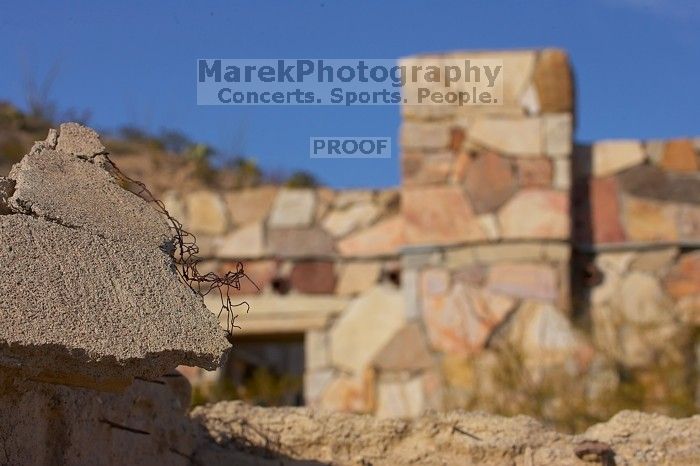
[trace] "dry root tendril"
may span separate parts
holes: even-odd
[[[221,305],[217,318],[221,318],[222,314],[226,313],[226,335],[229,342],[233,345],[233,329],[241,329],[235,322],[238,315],[234,310],[239,307],[244,307],[246,313],[251,309],[247,302],[234,303],[231,299],[232,290],[240,291],[242,279],[249,280],[259,291],[259,287],[245,274],[242,263],[238,262],[235,271],[229,271],[222,275],[211,272],[202,275],[198,270],[197,265],[201,260],[198,255],[199,249],[194,235],[183,229],[182,223],[170,215],[162,201],[156,198],[143,183],[132,179],[119,170],[117,166],[107,156],[106,158],[111,166],[112,175],[117,179],[121,186],[155,206],[156,210],[166,217],[174,234],[174,254],[177,273],[185,284],[196,293],[203,297],[214,291],[219,294]]]

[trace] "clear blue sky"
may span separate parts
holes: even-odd
[[[665,137],[700,134],[700,3],[696,0],[494,0],[451,1],[379,0],[179,1],[73,2],[4,2],[0,11],[0,98],[24,104],[24,74],[31,73],[40,78],[57,62],[61,70],[51,93],[62,108],[91,109],[93,126],[107,129],[133,123],[154,131],[162,127],[182,129],[191,137],[225,149],[236,149],[256,158],[264,168],[280,170],[307,169],[333,187],[385,186],[399,184],[397,149],[392,160],[313,160],[308,157],[309,136],[397,136],[400,108],[393,106],[347,108],[327,107],[196,107],[195,62],[200,57],[245,58],[395,58],[421,52],[463,49],[500,49],[554,46],[566,48],[571,55],[577,76],[579,122],[576,139],[583,141],[611,137]]]

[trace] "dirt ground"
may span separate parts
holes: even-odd
[[[202,434],[203,442],[193,458],[195,463],[211,465],[235,464],[240,465],[508,465],[518,466],[603,464],[610,465],[700,465],[700,416],[682,419],[628,411],[621,412],[607,422],[595,425],[582,434],[573,436],[557,432],[526,416],[508,418],[481,413],[455,412],[443,414],[428,414],[416,420],[382,420],[367,416],[318,412],[303,408],[265,408],[249,406],[239,402],[222,402],[194,409],[190,416],[206,430]]]

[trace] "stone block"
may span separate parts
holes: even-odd
[[[674,247],[670,247],[668,248],[664,248],[637,252],[636,256],[630,265],[630,269],[632,270],[654,274],[659,274],[667,271],[669,266],[672,264],[679,252],[678,248]]]
[[[248,278],[244,278],[240,280],[240,294],[256,294],[268,289],[273,279],[277,276],[278,270],[278,262],[275,260],[254,260],[250,261],[242,261],[245,272]],[[217,271],[220,275],[224,275],[229,271],[237,270],[238,262],[231,262],[227,261],[222,263]]]
[[[478,222],[487,239],[492,240],[496,240],[500,239],[500,231],[497,217],[493,214],[483,214],[478,216],[477,219]]]
[[[645,242],[668,241],[674,241],[678,239],[678,234],[676,222],[677,206],[656,201],[628,196],[623,196],[624,215],[623,219],[628,238],[633,241]]]
[[[700,294],[700,252],[684,253],[673,267],[664,281],[664,287],[671,296],[677,299],[693,294]]]
[[[360,203],[368,203],[373,201],[374,194],[371,190],[351,189],[349,190],[342,190],[337,192],[333,204],[334,208],[343,209],[350,207],[352,205]]]
[[[216,192],[202,190],[194,192],[186,196],[185,201],[186,206],[188,223],[185,227],[194,233],[216,235],[223,234],[228,227],[227,210],[220,196]]]
[[[402,208],[405,224],[405,234],[406,242],[410,244],[448,244],[474,240],[485,239],[485,234],[481,228],[470,205],[459,188],[446,186],[444,187],[409,188],[403,190]]]
[[[548,49],[540,52],[537,61],[533,75],[533,80],[539,99],[541,110],[544,113],[555,112],[572,112],[574,108],[574,86],[572,73],[567,54],[564,51],[555,49]]]
[[[217,241],[217,249],[216,254],[218,258],[233,259],[249,259],[260,258],[266,254],[266,250],[264,242],[264,231],[262,223],[253,223],[234,230]]]
[[[543,138],[544,152],[548,157],[559,158],[569,157],[571,155],[573,146],[573,119],[571,113],[562,113],[558,114],[548,114],[543,116]]]
[[[336,276],[334,270],[334,262],[330,261],[312,260],[298,262],[293,265],[289,278],[292,289],[301,293],[314,294],[333,294],[335,290],[336,280]]]
[[[358,202],[342,210],[339,209],[333,210],[326,215],[322,223],[323,228],[335,237],[342,237],[355,230],[372,224],[378,218],[381,213],[380,209],[372,202]]]
[[[377,405],[376,414],[378,418],[409,418],[419,416],[425,408],[425,397],[422,381],[420,377],[414,377],[406,381],[393,381],[379,382],[377,392]]]
[[[333,380],[335,374],[332,369],[324,369],[322,370],[316,370],[306,371],[304,374],[304,398],[306,406],[313,406],[317,405],[324,395],[324,393]]]
[[[469,130],[470,141],[494,151],[513,156],[536,157],[543,154],[543,150],[541,132],[542,121],[539,117],[519,118],[506,118],[484,117],[476,120]]]
[[[568,238],[570,233],[569,204],[569,197],[565,192],[537,189],[525,189],[518,192],[500,211],[498,216],[502,237],[506,239],[561,239]]]
[[[334,242],[331,236],[319,227],[314,227],[305,229],[297,228],[279,228],[267,230],[267,244],[269,253],[284,257],[298,258],[319,257],[330,256],[334,254]]]
[[[474,250],[478,262],[482,264],[489,264],[503,262],[538,261],[542,259],[542,245],[537,243],[502,243],[498,244],[485,244],[476,246]]]
[[[272,228],[300,228],[310,226],[314,218],[316,203],[315,194],[312,189],[299,189],[285,188],[279,190],[274,200],[268,222],[268,226]]]
[[[455,269],[460,267],[467,266],[477,263],[477,259],[474,246],[462,246],[464,247],[451,248],[446,251],[445,258],[446,266],[450,269]]]
[[[304,366],[306,371],[315,371],[326,368],[330,365],[330,341],[327,332],[323,330],[310,330],[305,333],[304,342],[304,351],[305,361]]]
[[[451,139],[450,127],[443,122],[422,122],[404,121],[400,128],[400,143],[403,149],[420,149],[428,151],[441,151],[449,148]]]
[[[319,406],[324,409],[339,412],[369,413],[373,407],[374,399],[373,376],[369,371],[359,375],[353,376],[343,374],[336,377],[327,385],[319,400]]]
[[[62,123],[59,128],[56,150],[63,153],[78,156],[87,157],[89,158],[95,155],[106,153],[106,149],[100,140],[99,135],[93,130],[77,123]]]
[[[518,177],[520,182],[520,186],[528,188],[535,187],[542,187],[547,188],[552,186],[553,174],[553,161],[547,158],[523,158],[517,160],[516,167],[517,165]]]
[[[700,165],[692,141],[688,139],[677,139],[666,142],[660,164],[665,170],[680,172],[696,172],[700,169]]]
[[[509,160],[492,152],[482,152],[473,157],[465,177],[464,186],[477,214],[492,212],[510,198],[517,188],[517,177],[514,168]]]
[[[626,275],[621,282],[616,301],[625,320],[636,325],[655,325],[670,321],[672,317],[671,309],[673,304],[664,294],[659,282],[651,275],[635,271]],[[700,285],[696,288],[700,291]]]
[[[554,171],[552,184],[555,189],[567,191],[571,188],[572,171],[570,159],[559,158],[554,161]]]
[[[547,265],[532,263],[516,263],[512,264],[495,264],[490,267],[487,280],[487,289],[491,292],[514,297],[536,299],[546,301],[554,301],[558,296],[558,280],[556,272],[553,268]]]
[[[620,194],[617,180],[614,177],[592,178],[589,183],[590,220],[588,224],[591,231],[591,238],[594,243],[613,243],[625,241],[625,233],[621,223]]]
[[[433,366],[434,362],[428,349],[424,333],[419,323],[413,322],[408,324],[395,334],[392,338],[378,353],[373,362],[374,367],[382,371],[416,371],[420,369],[427,369]]]
[[[400,329],[405,324],[404,302],[401,292],[388,285],[379,285],[352,301],[348,308],[334,324],[330,335],[331,339],[332,357],[334,365],[358,373],[368,366],[378,353]]]
[[[405,243],[404,238],[404,222],[402,216],[396,215],[385,219],[366,229],[351,234],[338,242],[338,250],[343,256],[350,257],[370,257],[385,256],[397,254],[399,247]]]
[[[682,204],[678,206],[677,212],[677,224],[679,239],[687,242],[696,243],[700,241],[700,205],[692,204]]]
[[[572,325],[563,313],[550,304],[527,301],[519,308],[513,318],[508,337],[511,344],[521,352],[529,366],[544,367],[550,364],[557,364],[566,361],[578,348],[579,342]]]
[[[279,188],[272,186],[264,186],[258,188],[246,189],[230,192],[224,195],[230,218],[235,226],[245,225],[250,223],[265,222],[267,218]]]
[[[593,176],[598,177],[603,177],[611,175],[632,167],[642,164],[646,160],[646,155],[640,142],[636,140],[611,140],[607,141],[599,141],[593,144],[591,167]]]
[[[338,283],[336,293],[342,295],[351,295],[361,293],[373,287],[378,281],[382,265],[378,262],[372,261],[354,262],[344,263],[340,268]]]

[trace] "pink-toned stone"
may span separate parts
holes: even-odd
[[[590,226],[592,234],[592,241],[595,243],[611,243],[624,241],[625,235],[621,222],[621,215],[619,203],[619,198],[618,183],[614,177],[607,177],[603,178],[591,178],[589,195],[590,203]]]
[[[473,204],[475,213],[491,212],[507,201],[517,188],[517,180],[512,165],[507,159],[492,152],[486,152],[476,155],[472,160],[466,175],[464,186]]]
[[[426,153],[418,152],[409,152],[404,154],[404,173],[408,174],[407,178],[403,180],[406,185],[420,185],[445,183],[453,169],[454,157],[453,153],[448,151]]]
[[[700,251],[683,255],[664,280],[664,285],[667,292],[675,298],[680,298],[694,294],[700,294]]]
[[[557,274],[551,266],[527,263],[513,263],[511,264],[495,264],[490,267],[487,279],[487,289],[495,293],[522,298],[530,298],[548,301],[554,301],[558,295],[558,286]]]
[[[627,236],[630,240],[643,242],[652,241],[674,241],[678,239],[678,234],[676,222],[677,208],[675,205],[648,199],[637,198],[629,196],[625,196],[623,203],[624,207],[624,224],[627,232]]]
[[[314,294],[331,294],[335,291],[336,277],[334,270],[334,263],[331,261],[303,261],[295,264],[291,270],[289,278],[292,288],[301,293]]]
[[[678,209],[677,221],[679,237],[682,240],[695,242],[700,240],[700,205],[690,204],[681,204]]]
[[[374,377],[372,372],[368,370],[363,374],[359,376],[355,376],[341,375],[328,384],[320,400],[320,404],[322,408],[338,412],[351,412],[364,413],[369,412],[373,404],[374,395],[373,391]]]
[[[504,296],[499,296],[486,291],[471,287],[458,283],[452,288],[451,292],[434,294],[423,300],[423,317],[428,333],[431,345],[438,350],[451,354],[464,355],[476,353],[482,349],[494,328],[503,321],[514,305],[514,300]]]
[[[440,186],[442,187],[409,188],[403,189],[402,210],[405,221],[405,237],[408,244],[448,244],[473,240],[485,239],[485,235],[471,207],[465,198],[460,188],[451,186]]]
[[[278,187],[268,186],[263,187],[236,191],[228,193],[224,197],[230,217],[235,225],[243,225],[248,223],[263,222],[267,217],[278,190]]]
[[[694,172],[700,170],[698,159],[695,152],[692,141],[688,139],[679,139],[666,142],[660,164],[663,168],[670,171],[685,172]]]
[[[517,160],[517,165],[521,187],[548,187],[552,185],[553,169],[552,161],[547,158],[542,158],[526,159],[522,158]]]
[[[502,238],[511,239],[519,238],[524,239],[568,239],[570,227],[569,210],[569,198],[566,192],[540,189],[524,189],[519,192],[501,209],[498,217],[501,228]]]
[[[418,323],[414,322],[408,324],[395,335],[380,351],[374,359],[373,366],[380,370],[393,371],[398,371],[424,369],[432,367],[434,362],[429,352],[423,331]]]
[[[393,255],[397,253],[399,247],[404,244],[404,224],[403,219],[399,214],[381,221],[371,227],[352,234],[338,242],[338,250],[344,256],[366,257],[375,256]]]

